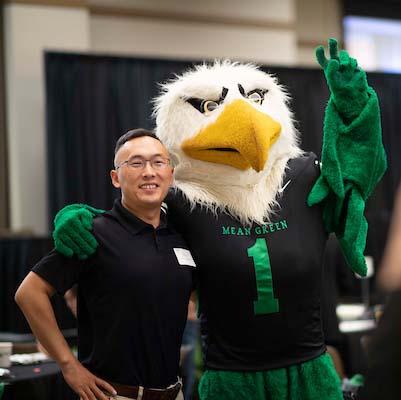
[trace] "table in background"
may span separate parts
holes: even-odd
[[[23,366],[18,365],[10,367],[12,377],[8,379],[4,379],[0,381],[6,383],[4,394],[2,400],[54,400],[58,399],[63,400],[72,400],[77,398],[65,382],[60,372],[58,365],[52,361],[41,363],[40,364]]]

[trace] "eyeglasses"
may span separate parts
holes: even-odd
[[[149,162],[152,168],[156,170],[161,170],[169,166],[170,164],[170,159],[158,156],[157,156],[150,159],[144,159],[140,157],[134,157],[130,159],[126,160],[122,162],[117,166],[114,168],[117,170],[125,164],[130,167],[134,169],[141,170],[145,168],[148,162]]]

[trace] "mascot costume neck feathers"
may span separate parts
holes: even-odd
[[[367,82],[365,74],[345,51],[338,52],[336,40],[329,40],[330,57],[326,59],[323,46],[316,50],[317,59],[323,70],[331,93],[326,110],[321,165],[314,155],[300,150],[288,102],[288,95],[274,77],[249,64],[222,62],[199,66],[163,86],[161,95],[155,100],[156,132],[169,150],[175,167],[175,192],[168,202],[170,216],[188,243],[197,265],[206,370],[199,385],[200,399],[205,400],[285,400],[342,399],[340,383],[325,347],[320,318],[320,303],[322,259],[327,233],[334,231],[350,267],[363,276],[367,272],[363,252],[366,240],[367,224],[364,214],[365,202],[386,169],[386,159],[381,138],[380,117],[377,96]],[[94,253],[97,243],[87,239],[93,217],[100,211],[86,205],[69,205],[56,216],[54,237],[56,249],[68,257],[74,252],[64,244],[74,242],[75,254],[83,258]]]

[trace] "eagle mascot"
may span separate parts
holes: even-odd
[[[380,116],[377,96],[366,80],[366,75],[346,51],[338,51],[337,42],[330,38],[328,59],[322,46],[316,50],[317,59],[323,70],[330,90],[330,98],[326,109],[321,163],[313,153],[305,153],[299,148],[298,137],[288,105],[289,96],[275,78],[252,65],[225,61],[196,67],[164,85],[155,105],[156,133],[169,150],[175,169],[175,185],[167,200],[170,219],[185,238],[197,264],[199,309],[205,366],[206,370],[199,385],[200,399],[205,400],[281,400],[342,399],[341,385],[325,346],[320,315],[321,281],[324,248],[329,233],[335,232],[350,267],[360,275],[366,274],[364,252],[367,230],[364,208],[366,200],[385,171],[386,160],[381,138]],[[82,204],[66,206],[56,217],[54,234],[56,249],[68,257],[76,253],[80,258],[93,254],[97,246],[84,239],[98,210]]]

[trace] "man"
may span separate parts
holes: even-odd
[[[180,384],[177,380],[181,339],[187,316],[187,308],[192,286],[192,275],[195,265],[183,239],[167,222],[161,206],[173,179],[173,169],[170,165],[168,152],[159,140],[150,132],[141,129],[128,132],[117,141],[114,160],[115,168],[111,172],[112,185],[121,190],[121,200],[117,200],[111,210],[102,214],[94,221],[94,234],[100,245],[95,255],[88,260],[68,259],[54,251],[40,261],[27,276],[17,291],[15,298],[26,317],[35,335],[54,360],[59,364],[66,381],[82,400],[107,399],[109,395],[117,395],[117,399],[129,398],[163,400],[181,398]],[[50,298],[56,291],[62,294],[78,283],[78,361],[70,350],[58,327],[51,307]]]

